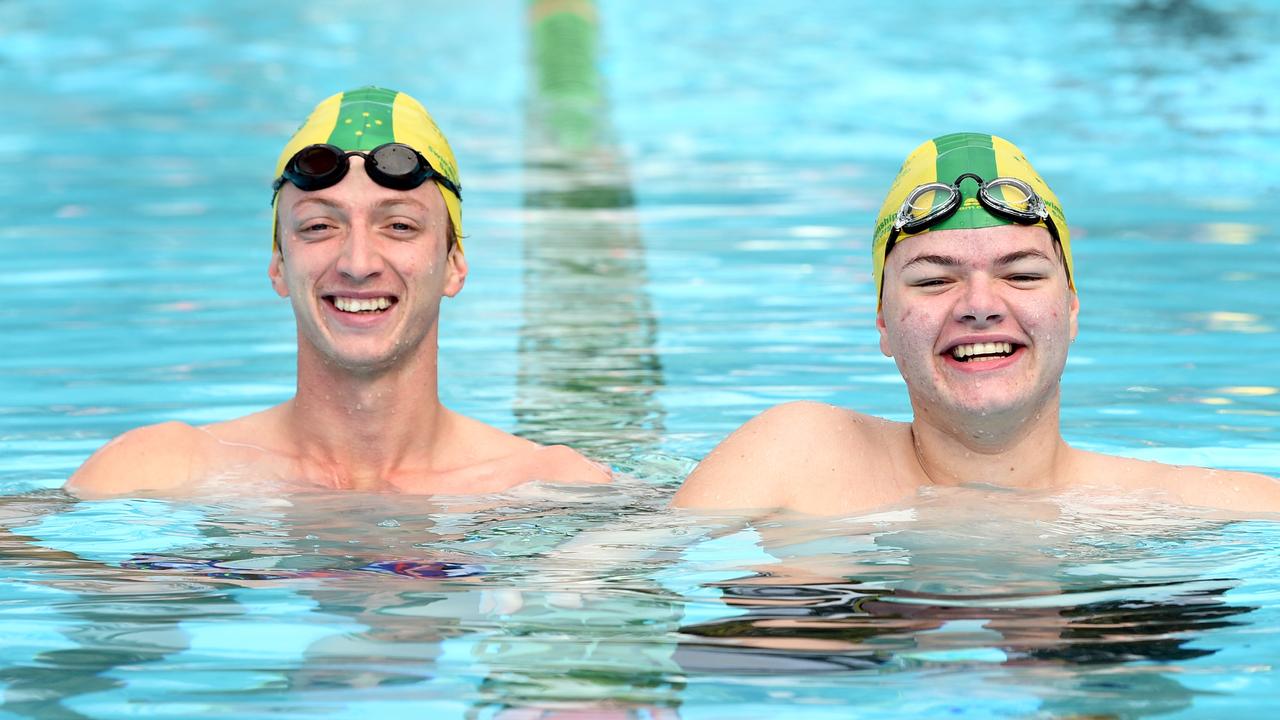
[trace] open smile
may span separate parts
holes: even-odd
[[[1010,339],[993,339],[971,342],[960,342],[944,350],[940,355],[946,365],[957,371],[968,373],[983,373],[1001,370],[1017,363],[1021,357],[1027,350],[1027,346]]]
[[[966,363],[975,362],[987,362],[1012,356],[1017,349],[1023,346],[1009,342],[981,342],[957,345],[949,350],[948,354],[957,361]]]
[[[372,320],[386,313],[398,303],[398,298],[392,295],[356,297],[348,295],[323,295],[323,299],[328,306],[337,312],[339,316],[347,318],[353,321],[360,319]]]
[[[335,296],[327,296],[324,298],[340,311],[350,313],[371,313],[383,311],[395,304],[396,298],[388,296],[373,298],[358,298]]]

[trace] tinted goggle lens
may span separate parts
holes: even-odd
[[[314,145],[306,148],[297,153],[290,164],[290,168],[297,174],[307,178],[317,178],[329,176],[342,165],[346,164],[346,158],[344,153],[331,146]]]
[[[386,175],[395,176],[412,176],[421,171],[421,165],[418,153],[408,146],[397,144],[381,145],[369,154],[369,161]]]

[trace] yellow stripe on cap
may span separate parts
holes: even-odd
[[[435,170],[445,176],[458,187],[462,187],[454,155],[446,139],[426,109],[415,99],[404,93],[399,93],[394,100],[392,114],[396,140],[414,148],[424,155]],[[437,184],[445,202],[458,239],[458,248],[462,250],[461,198]]]
[[[281,176],[289,160],[302,148],[314,144],[322,144],[327,142],[337,121],[343,93],[338,93],[326,99],[317,105],[305,122],[288,141],[278,159],[275,171],[275,178]]]
[[[289,160],[301,149],[312,144],[332,144],[346,151],[369,150],[386,143],[397,142],[410,146],[423,155],[435,170],[461,188],[461,183],[455,158],[447,140],[423,105],[406,93],[370,86],[335,94],[320,102],[286,144],[277,161],[275,177],[280,177]],[[459,196],[434,182],[443,198],[458,239],[458,248],[462,250],[461,202]],[[277,207],[273,205],[272,239],[275,250]]]
[[[1076,276],[1070,242],[1070,231],[1060,201],[1040,175],[1036,172],[1020,149],[1010,142],[997,136],[991,136],[999,176],[1018,178],[1028,183],[1044,202],[1057,230],[1070,285],[1074,291]],[[1037,226],[1046,227],[1046,223],[1040,222]]]
[[[905,160],[893,182],[878,215],[873,240],[873,273],[877,298],[881,296],[882,281],[886,259],[885,248],[898,212],[909,193],[916,188],[924,184],[937,181],[936,163],[937,149],[933,141],[927,141],[916,148]]]

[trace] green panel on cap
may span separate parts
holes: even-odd
[[[998,176],[996,156],[991,135],[976,133],[954,133],[933,140],[937,149],[936,169],[938,182],[953,184],[957,177],[965,173],[972,173],[988,181]],[[1010,224],[1008,220],[992,215],[977,203],[977,183],[971,179],[966,179],[960,186],[965,201],[952,216],[932,227],[933,230],[981,228]]]
[[[345,150],[367,150],[394,141],[393,112],[396,91],[373,87],[366,87],[344,93],[336,124],[327,142]]]

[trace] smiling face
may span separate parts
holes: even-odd
[[[435,353],[435,334],[441,297],[456,295],[462,288],[468,268],[459,248],[447,249],[447,209],[436,184],[430,181],[410,191],[390,190],[374,183],[363,169],[363,157],[352,156],[350,170],[338,185],[307,193],[287,183],[280,190],[278,226],[281,248],[275,252],[268,272],[274,288],[282,297],[290,297],[298,324],[300,357],[317,355],[327,361],[352,370],[375,372],[395,365],[399,359],[420,352]]]
[[[882,352],[894,358],[908,387],[916,414],[950,419],[953,424],[974,417],[1012,413],[1025,417],[1055,402],[1068,348],[1077,331],[1078,298],[1068,285],[1065,268],[1046,229],[1008,224],[989,228],[930,231],[904,240],[887,258],[881,309],[877,317]]]

